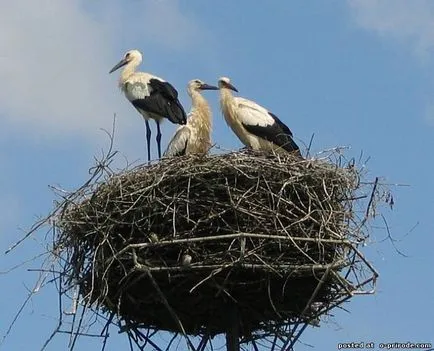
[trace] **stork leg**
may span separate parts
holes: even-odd
[[[161,158],[161,136],[160,123],[157,119],[156,121],[157,127],[157,134],[156,138],[158,150],[158,156],[160,160]]]
[[[147,149],[148,160],[148,164],[150,162],[151,158],[150,145],[151,131],[148,120],[145,120],[146,130]]]

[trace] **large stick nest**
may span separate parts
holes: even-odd
[[[282,326],[297,323],[310,323],[359,289],[363,284],[362,265],[368,264],[355,247],[361,240],[360,226],[353,209],[360,183],[358,171],[353,166],[340,166],[325,160],[303,160],[293,156],[271,155],[249,152],[237,152],[205,157],[187,157],[164,159],[150,166],[141,166],[109,177],[101,183],[87,185],[79,198],[65,203],[57,219],[56,246],[66,253],[63,266],[67,286],[78,285],[82,301],[124,321],[128,328],[148,328],[173,331],[193,335],[214,335],[227,331],[230,317],[236,314],[242,339],[246,340],[274,333]]]

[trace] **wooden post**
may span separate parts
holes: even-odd
[[[229,307],[228,312],[226,336],[226,341],[227,351],[240,351],[239,336],[239,319],[238,310],[236,305],[232,303]]]

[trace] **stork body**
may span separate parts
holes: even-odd
[[[201,95],[201,90],[218,90],[218,87],[209,85],[197,79],[189,82],[187,91],[192,100],[192,107],[187,119],[187,124],[180,127],[178,129],[172,138],[164,154],[166,156],[178,156],[192,154],[206,154],[211,146],[212,113],[209,105],[205,98]]]
[[[232,91],[238,91],[231,83],[229,78],[223,77],[219,79],[220,97],[221,108],[226,121],[231,128],[244,145],[255,150],[269,150],[290,152],[301,156],[298,145],[293,140],[291,130],[275,115],[260,105],[250,100],[239,97],[234,97]]]
[[[149,119],[155,120],[157,127],[157,134],[156,138],[159,158],[161,158],[161,135],[160,124],[162,120],[167,119],[176,124],[186,124],[186,114],[181,104],[178,99],[178,93],[172,85],[161,78],[151,74],[142,72],[136,72],[137,67],[142,61],[142,54],[137,50],[132,50],[127,52],[122,60],[112,68],[111,73],[123,66],[125,66],[120,76],[119,86],[124,93],[126,97],[143,117],[145,120],[148,157],[149,162],[151,158],[150,147],[151,130],[149,124]]]

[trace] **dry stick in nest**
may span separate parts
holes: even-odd
[[[194,346],[191,342],[186,333],[182,323],[176,313],[172,308],[152,275],[148,267],[143,265],[138,262],[136,251],[133,248],[133,256],[134,268],[140,271],[145,272],[161,299],[161,300],[167,309],[178,326],[184,337],[186,340],[190,351],[190,349],[194,350]]]
[[[310,307],[312,303],[317,295],[320,289],[327,279],[330,272],[330,268],[327,268],[327,269],[321,278],[316,287],[313,293],[302,312],[300,314],[300,319],[302,318]],[[310,320],[307,320],[297,334],[293,337],[293,336],[295,332],[298,327],[298,324],[295,325],[290,332],[292,339],[288,339],[289,345],[288,349],[290,349],[291,350],[295,343],[309,324]],[[285,350],[287,344],[282,345],[282,350]]]

